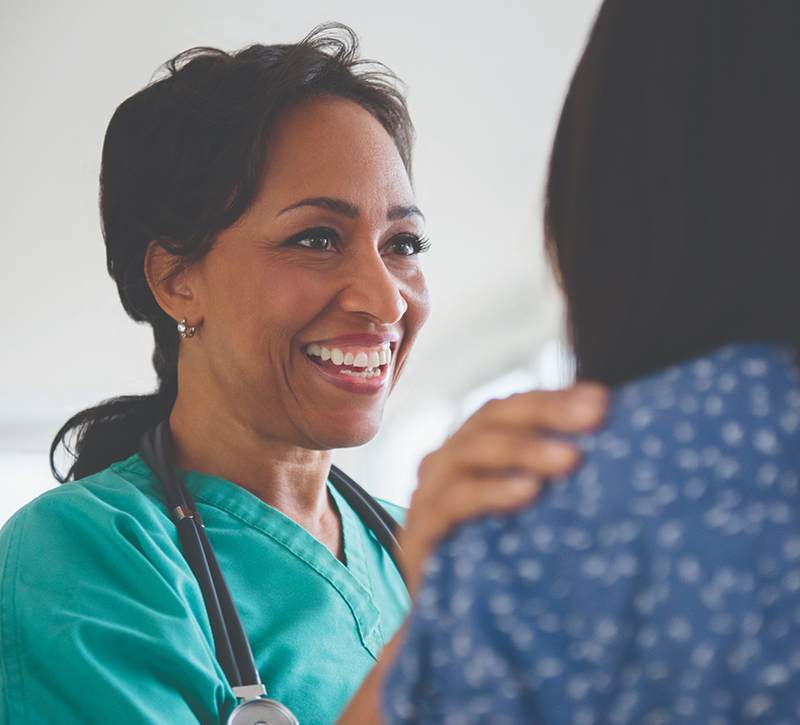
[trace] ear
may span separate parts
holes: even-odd
[[[148,284],[157,302],[164,312],[178,322],[185,318],[191,326],[196,326],[200,321],[201,314],[198,296],[196,295],[193,282],[192,266],[182,269],[177,266],[178,257],[168,252],[154,240],[149,245],[145,256],[144,271]]]

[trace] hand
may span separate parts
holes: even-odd
[[[572,446],[547,437],[548,432],[576,433],[592,429],[602,421],[607,408],[608,391],[598,384],[582,383],[566,390],[553,392],[535,391],[489,402],[469,419],[440,449],[426,456],[419,469],[419,486],[414,494],[400,542],[404,553],[406,581],[413,598],[421,582],[424,562],[439,540],[458,524],[484,514],[517,508],[533,501],[542,489],[541,478],[567,473],[580,461],[579,452]],[[380,703],[384,676],[402,642],[404,632],[402,627],[387,645],[376,665],[339,719],[337,725],[377,725],[381,722]]]
[[[581,383],[569,389],[558,391],[534,391],[488,402],[436,451],[424,458],[419,469],[419,485],[413,497],[400,543],[403,549],[406,579],[413,598],[420,584],[425,561],[439,540],[458,524],[485,514],[516,509],[533,501],[542,490],[542,478],[566,474],[578,464],[581,455],[574,446],[547,436],[548,432],[576,433],[594,429],[604,418],[608,401],[608,391],[602,386],[592,383]]]

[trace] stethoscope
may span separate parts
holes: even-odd
[[[168,508],[175,522],[184,555],[200,586],[213,633],[217,658],[239,702],[227,718],[226,725],[299,725],[298,720],[288,708],[279,702],[266,698],[266,690],[260,679],[243,625],[193,499],[176,473],[168,421],[165,420],[142,436],[140,443],[141,456],[160,481],[163,488]],[[368,493],[339,469],[332,465],[328,479],[388,553],[402,576],[396,535],[399,527],[389,513]]]

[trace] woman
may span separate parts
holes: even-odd
[[[580,377],[617,385],[606,428],[581,440],[586,455],[582,469],[551,487],[535,508],[469,525],[439,548],[409,627],[407,643],[389,677],[384,712],[389,723],[795,723],[800,715],[800,463],[800,377],[796,360],[800,341],[800,98],[800,49],[795,38],[800,16],[798,3],[713,0],[605,0],[570,87],[554,143],[547,192],[547,239],[567,300],[571,334]],[[421,479],[455,459],[449,443],[423,463]]]
[[[208,605],[169,513],[194,527],[195,505],[222,568],[269,696],[289,707],[303,725],[333,722],[404,617],[409,598],[396,566],[341,493],[328,483],[332,447],[359,445],[374,436],[388,395],[428,314],[427,292],[417,256],[428,246],[410,182],[412,128],[403,99],[386,69],[358,60],[353,34],[341,27],[318,30],[298,45],[254,46],[231,55],[207,48],[190,51],[168,63],[167,74],[118,107],[106,134],[101,179],[101,213],[109,267],[128,315],[153,326],[159,390],[151,396],[117,398],[73,417],[57,435],[53,448],[73,441],[76,455],[67,484],[37,499],[11,519],[2,534],[2,722],[220,723],[237,703]],[[517,422],[529,444],[507,485],[487,486],[478,470],[453,493],[432,486],[425,495],[435,506],[414,514],[406,568],[412,589],[425,551],[447,525],[490,507],[514,506],[536,494],[539,475],[567,468],[576,461],[574,450],[539,439],[538,427],[578,428],[598,419],[600,402],[591,389],[574,397],[532,395]],[[166,482],[175,468],[194,502],[165,506]],[[175,452],[159,481],[155,451],[161,443]],[[164,438],[147,433],[165,419]]]

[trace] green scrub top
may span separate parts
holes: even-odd
[[[236,701],[215,657],[213,638],[200,589],[183,556],[157,480],[138,455],[93,476],[58,487],[33,501],[12,517],[0,533],[0,627],[2,654],[0,666],[0,723],[18,725],[53,723],[60,725],[219,724]],[[286,704],[304,725],[327,725],[336,719],[402,620],[409,604],[407,593],[391,559],[342,498],[329,486],[342,518],[346,566],[299,525],[229,481],[196,473],[181,474],[195,501],[243,621],[267,695]]]

